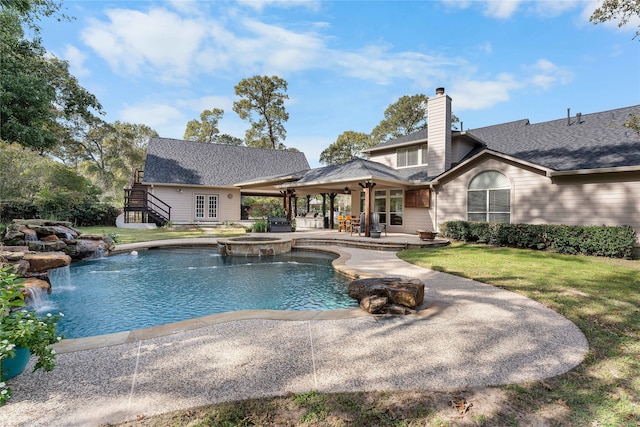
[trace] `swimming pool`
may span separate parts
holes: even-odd
[[[327,310],[357,306],[357,302],[346,295],[349,279],[335,272],[330,262],[336,257],[325,253],[297,251],[268,257],[221,257],[214,248],[163,248],[139,252],[138,256],[120,254],[97,260],[88,260],[72,264],[70,268],[51,271],[50,276],[53,290],[42,310],[63,312],[64,316],[59,323],[58,332],[69,338],[80,338],[160,325],[212,314],[247,309],[304,310]]]

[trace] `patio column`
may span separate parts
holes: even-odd
[[[358,183],[363,189],[365,193],[365,201],[364,205],[365,213],[365,223],[360,226],[363,227],[365,237],[370,237],[371,225],[371,204],[372,202],[371,191],[376,184],[370,181],[366,181],[365,183]]]
[[[292,218],[292,198],[293,198],[295,194],[295,190],[291,189],[287,189],[284,193],[285,206],[284,207],[286,215],[288,221],[291,222]]]
[[[306,197],[307,201],[306,208],[306,212],[309,213],[310,211],[310,203],[311,195],[307,195]]]
[[[321,193],[322,195],[322,200],[323,198],[322,204],[322,206],[323,222],[325,217],[326,219],[326,193]],[[326,225],[326,222],[325,223]]]
[[[329,220],[330,224],[329,228],[333,230],[334,228],[334,206],[335,198],[337,194],[335,193],[331,193],[329,194],[330,206],[330,213]]]

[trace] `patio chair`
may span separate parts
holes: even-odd
[[[352,225],[351,228],[351,234],[352,236],[354,231],[357,231],[359,237],[362,234],[360,234],[363,229],[365,221],[365,214],[361,212],[359,219],[353,219]]]
[[[381,224],[380,221],[380,214],[376,212],[374,212],[373,214],[372,212],[371,223],[371,231],[381,233],[384,229],[385,236],[387,236],[386,224]]]
[[[345,232],[349,231],[350,233],[352,229],[353,220],[351,215],[346,215],[345,218]]]
[[[338,218],[338,232],[345,231],[346,231],[345,224],[345,219],[343,215],[339,215]]]

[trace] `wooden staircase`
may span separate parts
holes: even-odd
[[[124,219],[125,223],[154,223],[161,227],[171,220],[171,207],[163,201],[148,192],[148,186],[142,184],[143,171],[135,169],[132,173],[131,179],[128,188],[124,190]]]

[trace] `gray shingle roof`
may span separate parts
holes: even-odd
[[[213,186],[227,186],[261,177],[280,175],[310,169],[304,153],[280,150],[262,149],[230,145],[205,143],[163,138],[151,138],[148,145],[144,174],[144,183],[151,183],[187,184]]]
[[[575,115],[571,117],[569,124],[566,118],[534,124],[527,119],[465,131],[470,135],[486,144],[486,148],[505,154],[551,169],[561,171],[565,170],[592,169],[631,166],[640,166],[640,135],[624,126],[631,113],[640,116],[640,105],[635,106],[582,115],[579,124]],[[413,133],[375,146],[372,151],[404,145],[408,142],[426,140],[427,130],[423,129]],[[401,174],[410,174],[412,169],[397,171]],[[452,131],[453,138],[459,135],[460,131]],[[419,172],[412,179],[425,176]],[[474,150],[467,157],[477,154],[479,150]]]
[[[370,177],[378,179],[387,180],[398,181],[403,179],[396,170],[380,163],[358,158],[341,164],[317,168],[308,170],[296,184],[303,184],[318,182],[347,181],[350,179],[360,179],[364,177]]]
[[[594,169],[630,166],[640,166],[640,135],[623,125],[632,113],[640,116],[640,105],[601,112],[582,115],[579,123],[574,115],[568,124],[567,118],[535,124],[531,124],[525,120],[466,131],[486,143],[487,148],[551,169],[558,170]]]

